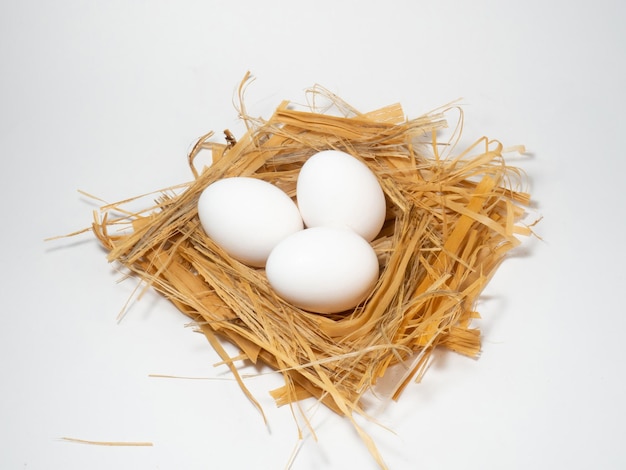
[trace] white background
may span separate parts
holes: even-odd
[[[242,132],[231,98],[247,69],[257,77],[247,96],[250,113],[267,117],[283,98],[303,102],[304,89],[318,82],[364,111],[400,101],[411,118],[461,97],[466,115],[465,142],[487,135],[508,145],[525,144],[530,154],[513,162],[526,169],[538,213],[545,217],[536,230],[543,240],[530,239],[502,265],[479,304],[485,347],[477,361],[449,353],[439,354],[421,384],[411,385],[399,401],[374,415],[396,434],[372,424],[366,426],[391,469],[611,469],[626,468],[626,412],[623,220],[624,198],[625,5],[622,1],[314,1],[79,1],[3,0],[0,4],[1,299],[0,304],[0,468],[7,469],[250,469],[284,469],[297,442],[297,429],[288,407],[276,409],[267,392],[280,384],[280,378],[270,374],[247,381],[268,416],[269,430],[225,370],[211,366],[219,359],[202,336],[185,327],[187,319],[156,294],[148,293],[118,325],[115,318],[136,284],[122,281],[90,234],[45,244],[42,239],[87,227],[97,204],[76,192],[79,188],[111,202],[192,179],[185,158],[196,138],[210,130]],[[311,415],[319,442],[306,433],[293,469],[378,468],[347,422],[321,408]],[[154,447],[109,448],[64,442],[63,437],[110,441],[151,441]],[[212,377],[216,380],[156,379],[148,374]]]

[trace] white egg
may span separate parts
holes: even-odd
[[[232,257],[246,264],[257,267],[264,266],[269,253],[282,239],[293,233],[303,229],[303,223],[297,207],[291,198],[279,188],[263,180],[247,177],[233,177],[219,180],[208,186],[201,194],[198,203],[198,214],[202,226],[208,236]]]
[[[326,150],[314,154],[303,164],[297,180],[297,204],[306,227],[329,226],[349,228],[369,241],[374,239],[384,224],[386,212],[386,206],[384,193],[374,173],[363,163],[345,152],[334,150]]]
[[[370,294],[377,281],[379,274],[379,264],[376,254],[368,242],[351,230],[329,227],[314,227],[292,234],[277,245],[271,253],[266,263],[266,273],[269,283],[277,294],[287,301],[300,308],[317,313],[335,313],[354,308]]]

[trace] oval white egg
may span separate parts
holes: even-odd
[[[233,177],[219,180],[211,184],[201,193],[198,203],[198,214],[202,227],[209,237],[232,257],[246,264],[257,267],[263,267],[270,252],[281,240],[293,233],[303,229],[303,223],[297,207],[291,198],[279,188],[265,181],[249,177]]]
[[[331,227],[313,227],[293,234],[286,238],[273,249],[266,263],[266,275],[271,286],[279,296],[296,306],[309,311],[319,313],[337,313],[353,308],[366,299],[376,284],[379,274],[379,266],[377,257],[371,245],[360,236],[350,230]]]
[[[374,173],[363,163],[345,152],[334,150],[325,150],[312,155],[303,165],[298,177],[296,199],[303,221],[307,227],[330,226],[349,228],[369,241],[374,239],[384,224],[386,213],[386,206],[384,193]]]

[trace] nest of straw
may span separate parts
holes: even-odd
[[[446,107],[415,119],[407,119],[398,104],[362,114],[320,86],[307,91],[310,107],[299,110],[288,102],[281,103],[268,121],[246,115],[243,96],[248,76],[240,86],[240,111],[248,130],[238,141],[227,131],[225,144],[212,142],[210,133],[198,140],[188,159],[195,178],[179,191],[162,191],[156,204],[140,212],[128,212],[123,203],[110,205],[97,212],[92,230],[109,252],[108,259],[119,263],[162,294],[194,322],[230,369],[249,398],[259,405],[246,388],[235,365],[238,360],[265,363],[283,375],[284,385],[270,392],[278,405],[291,404],[310,396],[354,422],[355,413],[363,413],[362,398],[394,364],[405,364],[404,374],[393,387],[392,397],[396,400],[408,383],[421,377],[432,351],[440,346],[474,358],[480,353],[480,331],[471,325],[478,297],[509,250],[519,244],[518,235],[528,236],[532,229],[520,223],[530,196],[519,189],[524,174],[505,163],[501,143],[483,138],[454,155],[454,141],[460,134],[458,128],[449,142],[441,143],[436,137],[446,125]],[[198,196],[210,184],[224,177],[251,176],[277,185],[293,198],[299,169],[309,156],[322,149],[340,149],[363,161],[376,175],[387,197],[387,222],[373,243],[380,262],[380,279],[367,301],[350,312],[337,315],[320,315],[301,310],[280,299],[271,289],[262,269],[251,268],[233,259],[211,241],[200,227],[197,211]],[[197,154],[206,149],[212,153],[212,164],[198,172],[194,165]],[[242,353],[230,358],[221,340],[232,342]],[[322,97],[338,112],[330,113],[315,106]],[[130,224],[133,230],[119,231],[119,224]],[[374,454],[374,445],[359,431]]]

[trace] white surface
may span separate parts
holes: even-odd
[[[0,342],[0,467],[4,469],[109,469],[284,468],[298,436],[289,408],[275,409],[266,391],[279,383],[272,374],[248,381],[268,415],[270,431],[232,380],[156,380],[149,373],[228,378],[227,372],[211,367],[218,357],[172,306],[149,292],[118,326],[115,318],[134,286],[133,282],[116,283],[120,276],[105,261],[105,253],[89,235],[49,244],[41,240],[87,226],[95,203],[75,192],[78,188],[112,201],[189,180],[186,155],[196,138],[209,130],[242,132],[230,98],[247,69],[257,77],[247,96],[250,113],[267,116],[283,98],[302,102],[304,88],[319,82],[364,112],[399,100],[412,117],[463,96],[465,105],[467,142],[485,133],[509,145],[526,144],[531,156],[515,160],[530,174],[534,198],[544,219],[537,229],[544,241],[532,240],[503,264],[481,302],[484,351],[478,362],[451,354],[440,354],[421,384],[410,386],[403,398],[376,416],[397,434],[367,425],[391,469],[468,469],[626,468],[625,353],[623,214],[623,142],[626,73],[623,1],[568,2],[564,1],[297,2],[31,1],[6,0],[0,4],[0,120],[2,243]],[[319,442],[306,437],[293,469],[377,468],[347,423],[320,408],[313,418]],[[107,448],[62,442],[61,436],[98,440],[152,441],[153,448]]]

